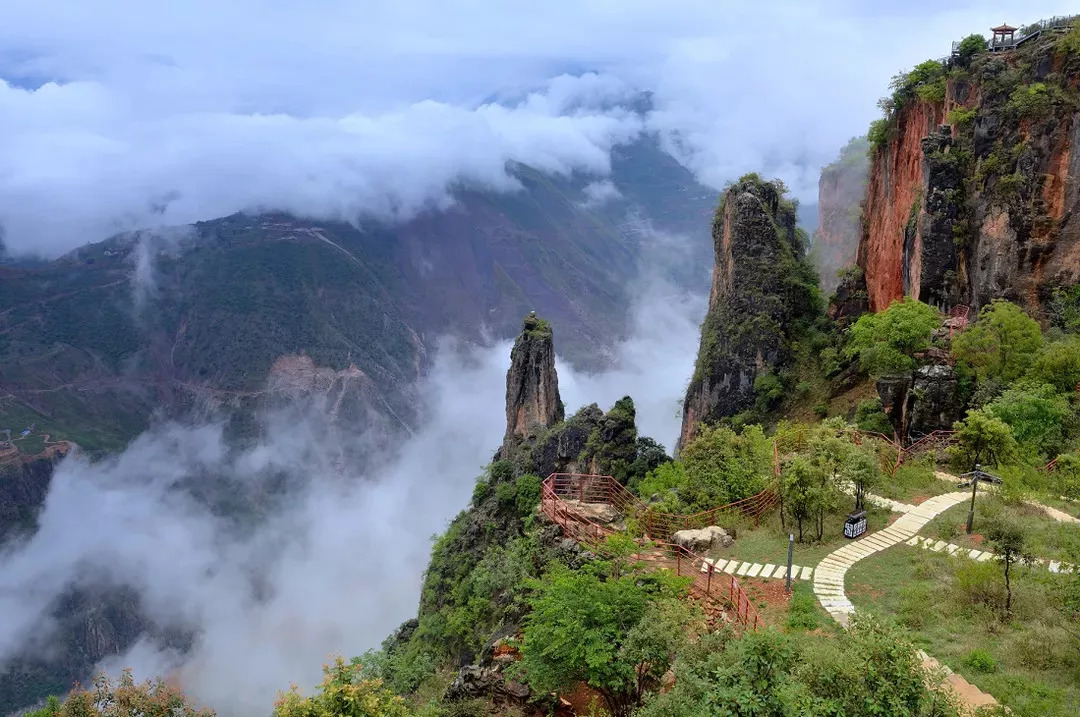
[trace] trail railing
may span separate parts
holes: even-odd
[[[555,523],[561,526],[565,535],[586,546],[599,555],[612,557],[604,545],[607,536],[622,532],[595,522],[586,514],[583,505],[610,505],[623,515],[627,515],[621,505],[631,510],[645,505],[611,476],[568,474],[552,474],[543,483],[541,506],[544,513]],[[701,598],[726,603],[730,609],[729,616],[738,628],[756,630],[760,623],[760,618],[751,600],[735,576],[718,570],[709,562],[682,546],[668,542],[645,539],[635,539],[643,551],[637,555],[653,566],[668,569],[680,576],[692,578],[691,591]],[[572,505],[568,500],[578,501],[581,507]]]

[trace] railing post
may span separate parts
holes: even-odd
[[[677,561],[677,575],[681,575],[681,550],[676,549]]]
[[[709,595],[711,594],[711,582],[714,570],[714,565],[710,564],[708,573],[706,594]]]

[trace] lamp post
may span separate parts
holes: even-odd
[[[975,468],[972,472],[961,474],[960,478],[967,478],[968,480],[960,483],[958,487],[965,488],[970,484],[972,491],[970,506],[966,524],[966,533],[970,535],[973,530],[973,524],[975,505],[975,500],[979,481],[981,480],[996,484],[1002,484],[1003,482],[1001,478],[989,473],[982,471],[980,464],[975,464]]]

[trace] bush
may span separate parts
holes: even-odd
[[[893,435],[894,429],[888,417],[883,410],[880,398],[875,398],[862,401],[858,404],[855,414],[855,422],[860,430],[879,433],[889,436]]]
[[[948,120],[950,124],[960,127],[966,126],[972,123],[976,116],[977,112],[974,106],[970,108],[959,106],[950,111],[948,116]]]
[[[957,564],[952,587],[956,600],[971,606],[985,606],[995,610],[999,609],[1005,605],[1005,589],[1000,574],[1000,568],[993,562],[981,562],[970,560],[959,560]]]
[[[813,411],[816,416],[820,418],[827,418],[829,411],[829,406],[828,402],[819,402],[813,407]]]
[[[965,420],[954,423],[955,436],[958,444],[949,447],[948,451],[953,458],[960,461],[960,465],[966,470],[975,464],[994,465],[1011,463],[1016,460],[1018,449],[1015,439],[1009,426],[990,412],[987,408],[968,410]]]
[[[973,670],[980,673],[992,673],[996,671],[998,666],[996,661],[988,651],[981,649],[975,649],[968,653],[962,660],[963,664]]]
[[[973,34],[966,37],[960,42],[957,50],[958,60],[960,64],[964,66],[968,65],[974,56],[987,50],[987,42],[985,37],[980,34]]]
[[[1041,119],[1050,115],[1056,101],[1060,100],[1061,96],[1060,90],[1055,86],[1037,82],[1016,89],[1012,94],[1007,105],[1007,109],[1022,118],[1035,119]]]
[[[704,426],[700,427],[696,436],[685,445],[680,456],[688,478],[678,489],[680,499],[692,510],[704,510],[752,496],[763,488],[772,466],[772,446],[759,425],[745,426],[739,434],[729,428]]]
[[[867,134],[870,145],[871,151],[877,151],[884,148],[888,140],[889,134],[889,120],[886,118],[880,118],[871,122]]]

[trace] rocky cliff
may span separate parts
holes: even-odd
[[[534,312],[526,317],[522,330],[516,340],[511,353],[511,365],[507,372],[506,389],[506,411],[507,425],[504,445],[509,445],[536,430],[550,427],[564,418],[564,408],[559,393],[552,330],[549,323],[537,317]]]
[[[805,233],[796,228],[796,203],[785,198],[781,183],[763,181],[755,175],[747,175],[724,191],[713,221],[715,260],[708,311],[702,327],[702,337],[694,373],[685,398],[680,443],[685,443],[700,422],[710,422],[739,413],[755,403],[755,385],[764,375],[775,375],[790,359],[790,338],[797,322],[818,310],[817,278],[813,269],[804,261]]]
[[[869,144],[865,137],[851,139],[843,148],[837,160],[823,168],[819,183],[818,216],[818,227],[814,234],[812,256],[820,274],[822,290],[830,294],[838,284],[837,271],[854,264],[860,235],[861,203],[865,195],[869,163],[867,155]]]
[[[1034,28],[1020,45],[1010,51],[958,53],[945,62],[926,62],[898,79],[893,96],[883,101],[888,115],[871,127],[871,164],[857,264],[862,268],[871,310],[880,310],[905,294],[936,305],[964,303],[977,307],[999,296],[1015,301],[1040,316],[1054,288],[1080,282],[1080,173],[1080,157],[1074,149],[1080,139],[1077,112],[1080,106],[1080,29]]]

